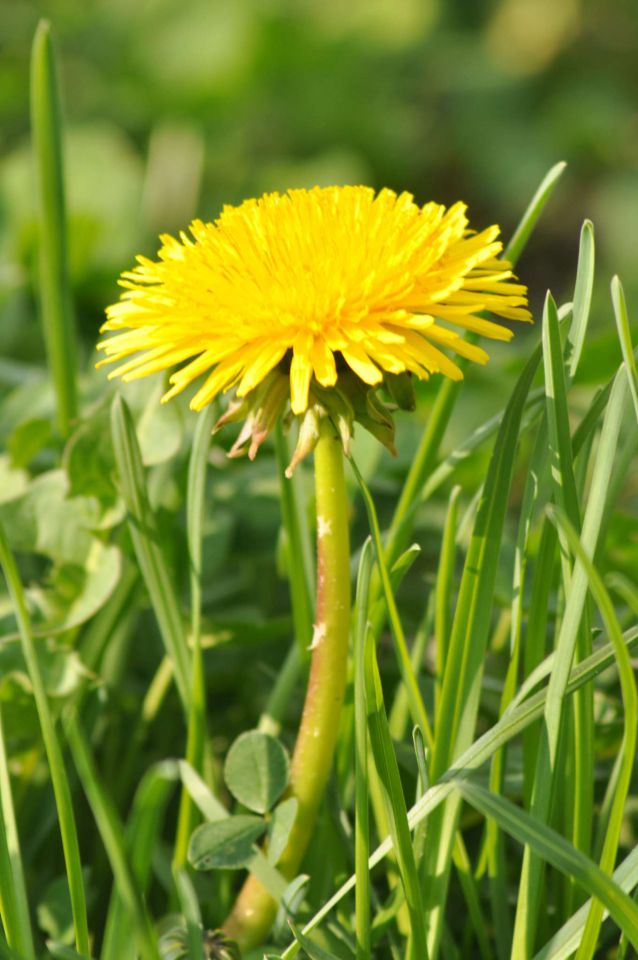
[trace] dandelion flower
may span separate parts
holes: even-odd
[[[140,256],[133,270],[122,274],[120,281],[125,290],[119,302],[108,308],[103,331],[109,334],[98,346],[107,356],[103,363],[119,363],[109,376],[130,380],[173,368],[165,401],[205,375],[190,404],[199,411],[219,393],[234,388],[236,408],[246,412],[245,400],[257,397],[260,384],[277,382],[277,402],[262,425],[266,432],[284,400],[295,415],[303,415],[324,392],[353,383],[367,391],[395,375],[410,374],[422,380],[437,372],[454,379],[463,377],[454,355],[480,363],[488,361],[486,350],[462,337],[465,330],[493,339],[510,340],[511,329],[481,316],[485,311],[508,320],[529,320],[525,287],[515,281],[509,263],[498,259],[502,249],[497,225],[477,233],[470,228],[463,202],[447,208],[431,201],[420,208],[410,194],[357,186],[320,188],[269,194],[225,209],[213,224],[197,220],[177,239],[164,234],[157,261]]]

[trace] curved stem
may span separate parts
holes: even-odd
[[[309,681],[303,713],[291,765],[291,776],[288,794],[295,797],[299,804],[296,820],[287,846],[277,866],[286,879],[292,879],[298,871],[313,831],[326,784],[331,770],[345,692],[350,612],[348,509],[341,443],[330,423],[324,420],[315,452],[315,476],[317,519],[317,604]],[[267,935],[276,915],[277,903],[252,874],[247,878],[224,928],[243,950],[259,945]]]

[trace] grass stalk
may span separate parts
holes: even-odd
[[[371,954],[370,915],[371,883],[368,866],[369,852],[369,800],[367,711],[365,687],[366,675],[365,651],[369,625],[368,616],[369,588],[372,569],[372,543],[368,537],[363,547],[359,564],[355,606],[354,651],[354,716],[355,738],[355,862],[357,882],[355,890],[355,918],[356,960],[368,960]]]
[[[41,20],[36,30],[33,43],[31,65],[31,124],[35,159],[39,212],[40,292],[44,336],[56,400],[58,427],[63,438],[68,435],[70,424],[77,414],[76,349],[73,312],[69,275],[62,147],[62,123],[56,61],[50,26],[47,20]]]
[[[49,767],[59,821],[72,909],[75,941],[78,952],[87,956],[90,952],[89,935],[84,884],[77,831],[70,788],[64,764],[62,750],[58,739],[32,632],[23,588],[13,556],[9,548],[3,527],[0,523],[0,561],[12,600],[19,631],[23,654],[32,688]]]
[[[577,561],[567,592],[565,610],[557,643],[555,660],[548,687],[543,726],[536,763],[531,809],[532,815],[543,824],[549,819],[566,690],[587,592],[587,579],[581,562]],[[590,557],[596,550],[623,413],[626,391],[626,379],[622,369],[616,377],[606,412],[582,530],[582,542]],[[543,870],[542,862],[526,847],[523,862],[514,932],[513,949],[521,959],[531,956],[535,934]]]
[[[407,813],[411,831],[416,828],[450,797],[460,777],[469,777],[485,763],[503,746],[522,733],[544,715],[549,687],[524,696],[519,693],[501,719],[468,747],[414,805]],[[570,696],[611,666],[615,659],[613,645],[605,644],[570,672],[566,695]],[[309,933],[319,925],[332,910],[355,886],[357,876],[353,875],[340,887],[303,928],[303,933]],[[368,867],[372,869],[393,850],[392,838],[388,837],[371,853]],[[537,671],[536,683],[550,675],[556,658],[556,654],[550,654]],[[623,641],[629,651],[638,648],[638,626],[623,634]],[[632,869],[624,883],[623,889],[631,889],[638,881],[638,855],[632,862]],[[283,953],[281,960],[291,960],[299,951],[292,943]]]
[[[15,813],[5,740],[2,713],[2,705],[0,703],[0,912],[5,933],[10,947],[14,948],[26,960],[35,960],[35,954],[21,851]]]
[[[171,660],[178,691],[187,717],[190,709],[191,657],[188,650],[183,622],[172,579],[167,568],[161,547],[161,541],[155,517],[149,504],[141,456],[134,425],[128,406],[120,395],[115,396],[111,412],[113,444],[124,500],[127,508],[130,533],[138,563],[147,588],[165,647]]]
[[[206,691],[201,640],[202,570],[202,546],[206,472],[211,433],[217,412],[213,406],[209,406],[200,414],[194,436],[189,463],[187,493],[187,534],[190,571],[191,625],[192,663],[187,733],[186,760],[197,772],[202,773],[206,739]],[[173,861],[176,873],[186,864],[189,839],[195,824],[195,809],[189,794],[184,788],[181,793]]]
[[[141,956],[145,960],[159,960],[159,953],[153,928],[145,907],[132,869],[127,859],[124,832],[112,802],[99,778],[88,743],[71,708],[65,719],[65,729],[75,764],[110,862],[119,893],[127,908],[129,929],[134,930]]]

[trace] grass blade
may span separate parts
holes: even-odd
[[[540,422],[529,467],[521,506],[515,550],[510,625],[510,659],[499,706],[499,717],[503,716],[515,696],[518,680],[521,657],[524,596],[532,521],[547,463],[547,423],[545,415]],[[502,960],[506,960],[510,956],[512,925],[507,893],[507,869],[504,838],[495,820],[488,819],[485,830],[485,852],[497,955]],[[497,751],[492,759],[489,784],[491,792],[502,793],[505,779],[506,750]]]
[[[623,287],[618,276],[614,276],[611,285],[612,302],[624,361],[629,375],[629,384],[635,412],[638,420],[638,374],[634,350],[632,342],[627,307]]]
[[[296,470],[290,478],[285,475],[290,456],[287,439],[279,423],[274,434],[282,504],[282,520],[287,539],[289,563],[289,578],[295,635],[295,644],[291,647],[278,675],[258,724],[258,728],[275,736],[279,734],[291,696],[301,676],[303,665],[307,658],[307,649],[313,630],[314,566],[309,532],[304,521],[301,507],[300,472]]]
[[[436,724],[436,739],[432,756],[432,780],[438,779],[459,752],[467,748],[472,740],[478,705],[485,649],[487,641],[499,551],[520,426],[527,397],[540,360],[538,347],[527,363],[512,395],[495,444],[461,579]],[[455,798],[443,811],[439,811],[430,825],[430,842],[426,853],[428,876],[437,878],[437,883],[425,891],[427,907],[430,915],[429,948],[432,955],[437,952],[441,934],[451,855],[460,807],[459,799]]]
[[[42,20],[37,27],[33,43],[31,65],[31,121],[40,208],[39,229],[40,265],[40,292],[44,335],[56,399],[58,427],[62,436],[66,436],[77,410],[76,365],[76,346],[68,264],[67,239],[62,152],[62,125],[56,64],[49,22]]]
[[[204,505],[206,472],[211,433],[216,417],[216,409],[210,404],[199,416],[195,431],[189,463],[187,491],[187,535],[190,573],[192,665],[189,704],[186,761],[200,773],[203,765],[206,739],[206,693],[201,641],[202,569],[202,541],[204,522]],[[181,794],[174,854],[174,863],[177,868],[186,864],[189,839],[195,825],[195,812],[189,793],[184,788]]]
[[[492,794],[476,783],[461,781],[457,787],[469,803],[485,816],[497,818],[500,827],[520,842],[534,848],[538,856],[551,863],[560,870],[574,876],[584,889],[601,901],[619,926],[628,936],[634,947],[638,949],[638,907],[626,893],[592,861],[566,841],[557,833],[502,797]]]
[[[146,960],[160,960],[151,922],[146,912],[143,901],[135,876],[127,858],[124,832],[113,804],[100,781],[94,765],[89,746],[75,717],[70,712],[66,718],[65,729],[75,764],[108,857],[119,892],[128,910],[128,928],[135,931],[141,956]]]
[[[460,445],[447,455],[425,481],[421,494],[421,504],[429,499],[467,458],[484,443],[497,434],[502,422],[505,412],[504,408],[475,429]],[[530,392],[527,400],[526,407],[530,412],[529,420],[524,426],[529,426],[536,421],[537,412],[544,395],[541,388]]]
[[[426,934],[419,881],[408,823],[406,806],[399,771],[389,730],[372,634],[367,630],[364,668],[365,676],[365,694],[370,740],[377,770],[382,784],[387,815],[410,919],[412,952],[407,955],[415,960],[427,960]]]
[[[541,717],[545,708],[548,690],[546,688],[528,696],[519,703],[513,703],[502,718],[467,749],[441,777],[413,806],[408,813],[409,829],[414,829],[426,819],[454,790],[453,780],[458,780],[460,775],[469,776],[493,756],[496,751],[526,729]],[[606,644],[597,650],[585,661],[571,671],[567,691],[567,696],[588,683],[614,663],[613,646]],[[303,928],[303,933],[308,933],[317,926],[355,885],[356,879],[354,874],[344,883]],[[372,870],[393,848],[392,837],[388,837],[371,853],[369,865]],[[629,650],[638,646],[638,626],[623,634],[623,640]],[[543,676],[550,675],[556,655],[551,654],[543,665],[541,672]],[[290,960],[298,953],[294,943],[283,952],[282,960]],[[638,883],[638,853],[635,866]]]
[[[187,716],[190,700],[190,657],[187,646],[184,628],[172,581],[165,563],[155,518],[148,500],[140,451],[133,421],[128,406],[120,395],[115,396],[111,411],[111,422],[114,451],[120,477],[123,497],[127,508],[130,533],[136,555],[167,652],[171,660],[177,687]]]
[[[594,278],[595,249],[593,224],[587,219],[583,225],[580,238],[579,253],[572,311],[572,321],[568,330],[566,355],[568,379],[570,383],[576,374],[585,340],[591,306]]]
[[[21,640],[23,654],[32,688],[51,776],[59,821],[72,908],[76,947],[79,953],[89,954],[89,936],[84,885],[77,833],[70,789],[64,765],[62,752],[55,727],[32,633],[23,589],[15,562],[8,545],[3,527],[0,524],[0,561],[12,600]]]
[[[533,960],[565,960],[573,955],[578,947],[593,901],[589,900],[557,931],[539,952],[535,954]],[[638,848],[634,848],[624,861],[617,868],[612,875],[612,879],[625,893],[630,894],[638,883]],[[604,909],[603,920],[609,914]]]
[[[567,592],[565,610],[557,643],[555,660],[549,682],[544,717],[544,725],[537,760],[531,809],[532,815],[542,823],[547,822],[550,810],[552,784],[556,763],[566,690],[587,593],[587,579],[581,562],[577,561]],[[622,368],[615,378],[605,416],[582,528],[582,542],[589,556],[593,556],[597,545],[601,523],[607,500],[607,493],[622,420],[626,394],[626,379]],[[542,864],[526,850],[524,856],[514,934],[514,949],[522,957],[531,955],[535,928],[534,920],[538,911],[542,870]]]
[[[136,792],[126,829],[126,842],[130,860],[140,895],[145,896],[151,874],[153,858],[160,839],[165,811],[174,784],[179,778],[179,766],[173,762],[165,761],[147,771]],[[116,883],[113,890],[107,918],[100,960],[136,960],[136,946],[129,933],[130,925],[128,907]]]
[[[190,878],[186,870],[182,868],[174,867],[174,880],[182,913],[186,921],[187,935],[187,951],[185,960],[205,960],[206,954],[204,944],[202,920],[197,897]]]
[[[2,718],[2,706],[0,702],[0,911],[9,946],[14,947],[25,960],[35,960],[35,954],[29,912],[29,908],[18,832],[17,828]]]
[[[8,946],[4,940],[0,936],[0,960],[24,960],[17,952],[15,952],[12,948]]]
[[[423,436],[414,457],[398,502],[388,531],[385,549],[388,566],[392,565],[408,543],[423,487],[434,466],[440,444],[450,419],[459,390],[459,383],[446,378],[440,385],[425,428]],[[552,167],[539,186],[504,251],[503,257],[515,266],[534,228],[566,165],[562,162]],[[379,585],[373,581],[372,598],[376,599]]]
[[[375,551],[392,637],[394,642],[397,661],[408,700],[413,722],[420,726],[428,743],[432,743],[432,735],[429,721],[414,672],[394,596],[382,543],[379,525],[373,499],[354,460],[350,457],[350,463],[361,490],[367,512],[370,531]]]
[[[457,503],[461,488],[455,485],[450,494],[444,527],[435,587],[435,627],[436,649],[436,670],[437,684],[436,688],[437,706],[441,691],[440,687],[449,648],[450,622],[456,547]]]
[[[635,758],[638,718],[638,698],[631,660],[627,651],[611,599],[601,578],[579,540],[578,535],[566,516],[557,511],[550,515],[561,527],[579,561],[584,569],[615,653],[625,713],[623,736],[619,752],[620,762],[618,776],[600,861],[600,870],[611,875],[615,862],[623,819],[625,803],[629,788]],[[591,960],[594,954],[602,921],[602,904],[594,901],[590,909],[576,960]]]
[[[559,162],[550,169],[541,182],[515,230],[503,253],[503,258],[508,261],[514,266],[520,257],[542,212],[566,166],[566,162]]]
[[[370,922],[370,877],[368,865],[369,853],[368,743],[367,714],[365,691],[365,649],[368,630],[368,607],[370,579],[373,561],[371,541],[369,537],[364,544],[360,559],[354,610],[355,631],[354,638],[354,717],[355,739],[355,864],[356,872],[355,907],[356,960],[368,960],[371,953]]]
[[[302,521],[299,484],[301,477],[295,472],[290,478],[286,477],[286,469],[290,460],[288,445],[282,426],[278,423],[275,432],[275,445],[280,483],[282,520],[286,536],[288,551],[288,570],[295,634],[301,661],[306,658],[313,631],[313,597],[314,567],[308,527]]]
[[[381,581],[397,660],[405,693],[413,723],[419,727],[430,750],[434,749],[434,744],[431,726],[419,688],[412,660],[409,653],[392,588],[391,578],[387,568],[381,540],[379,525],[373,499],[352,457],[350,461],[364,498]],[[454,838],[452,854],[468,904],[471,918],[476,922],[476,929],[479,943],[483,944],[485,940],[481,912],[475,907],[478,899],[471,872],[468,868],[469,859],[464,847],[462,837]],[[387,734],[391,742],[390,729]]]
[[[556,305],[548,292],[543,317],[543,354],[545,374],[547,417],[554,502],[565,512],[574,528],[580,530],[581,523],[578,492],[575,477],[567,400],[567,384]],[[593,704],[593,692],[586,688],[576,693],[573,699],[573,766],[563,781],[564,789],[571,789],[573,800],[571,831],[574,846],[586,853],[590,852],[593,811],[593,797],[594,775],[591,745],[594,739]],[[586,604],[577,637],[576,656],[580,661],[591,653],[591,632]],[[563,579],[566,589],[571,577],[570,549],[561,531]],[[587,313],[580,307],[580,325],[572,358],[577,361],[586,328],[582,318]],[[569,888],[564,911],[571,912],[571,901],[574,891]],[[530,913],[529,921],[535,925],[535,917]],[[567,787],[567,777],[572,777],[572,783]],[[581,300],[587,299],[579,294]]]

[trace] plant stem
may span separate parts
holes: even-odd
[[[76,948],[79,953],[88,956],[90,952],[90,943],[82,869],[76,824],[71,794],[60,743],[58,739],[30,623],[24,592],[15,561],[9,547],[3,527],[0,524],[0,566],[3,570],[12,601],[21,639],[22,650],[32,688],[48,762],[59,822],[71,904]]]
[[[70,424],[77,414],[76,357],[75,327],[69,276],[62,143],[62,124],[56,64],[49,22],[41,20],[36,31],[33,43],[31,67],[31,122],[39,201],[40,292],[44,335],[55,395],[58,427],[63,438],[68,435]]]
[[[288,844],[278,864],[278,869],[289,881],[296,875],[313,831],[326,783],[331,770],[345,692],[350,615],[350,592],[348,510],[341,443],[330,423],[324,420],[315,452],[315,477],[317,520],[317,603],[309,681],[304,708],[292,761],[289,794],[298,800],[298,813]],[[265,939],[275,918],[277,903],[253,875],[246,880],[224,929],[244,950],[258,945]]]

